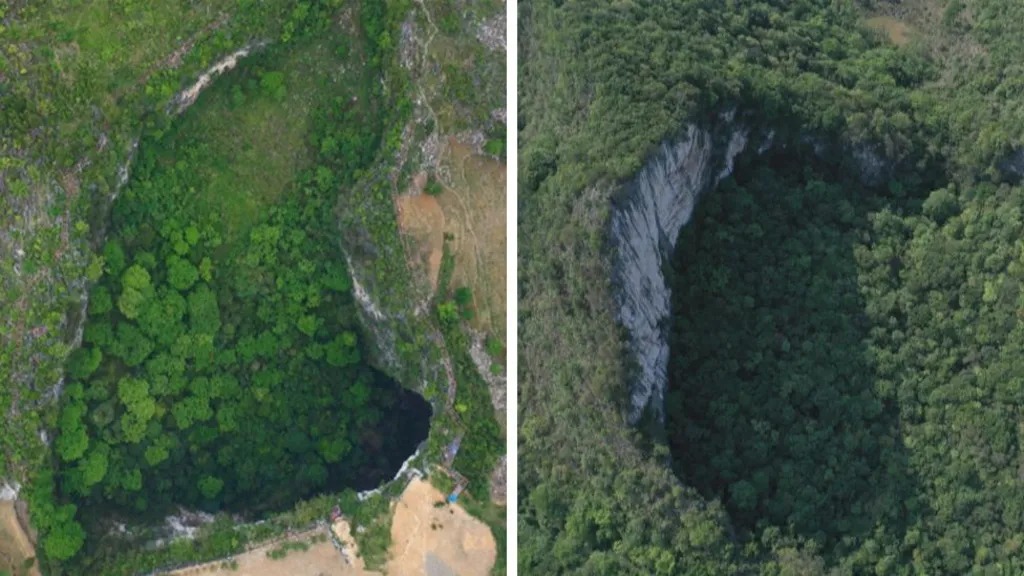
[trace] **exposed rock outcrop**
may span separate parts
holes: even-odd
[[[694,125],[688,126],[680,139],[662,144],[637,175],[626,185],[614,204],[611,220],[611,238],[615,251],[612,284],[616,292],[619,320],[629,333],[629,348],[633,354],[638,372],[631,388],[632,405],[629,414],[630,423],[636,423],[648,406],[661,421],[669,353],[665,321],[670,315],[671,294],[663,273],[665,261],[673,252],[680,230],[690,219],[699,196],[732,173],[734,158],[747,147],[749,131],[726,115],[720,132],[712,132]]]
[[[628,415],[631,424],[636,424],[648,408],[659,422],[663,421],[663,409],[669,354],[666,323],[670,315],[671,293],[664,276],[665,261],[673,254],[680,231],[689,221],[700,196],[716,187],[720,181],[732,174],[735,160],[753,140],[752,152],[761,155],[773,148],[786,148],[786,141],[779,142],[775,130],[754,131],[732,112],[719,116],[714,127],[706,128],[693,124],[687,126],[680,137],[663,143],[649,158],[639,172],[614,195],[610,234],[614,249],[612,285],[618,307],[617,316],[628,334],[628,348],[635,362],[636,373],[630,386],[631,404]],[[855,172],[863,185],[873,187],[882,185],[892,173],[893,165],[869,142],[853,145],[818,136],[796,135],[798,141],[825,162],[841,159]]]

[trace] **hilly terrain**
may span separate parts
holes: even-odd
[[[528,574],[1015,574],[1021,572],[1021,449],[1021,247],[1024,128],[1020,113],[1020,4],[1001,0],[634,2],[538,1],[522,2],[520,26],[520,202],[519,571]]]
[[[465,139],[471,156],[502,164],[504,89],[503,3],[450,1],[88,2],[56,0],[12,3],[0,9],[4,54],[0,59],[0,255],[0,380],[0,402],[7,416],[0,425],[0,481],[4,530],[17,530],[17,548],[1,549],[0,574],[136,574],[231,558],[294,534],[317,532],[324,539],[328,519],[351,522],[360,555],[371,570],[393,557],[391,521],[406,485],[418,477],[443,485],[462,470],[470,484],[461,503],[478,517],[473,533],[503,530],[504,503],[492,500],[491,477],[501,478],[503,407],[492,403],[491,372],[469,361],[473,338],[503,339],[469,323],[470,312],[442,324],[440,310],[457,289],[491,298],[490,287],[470,278],[440,294],[424,281],[401,229],[395,202],[418,172],[447,175],[433,148],[450,138]],[[336,539],[324,549],[341,566],[346,543]],[[477,568],[485,573],[496,563],[493,539],[484,555]],[[455,464],[444,460],[446,446],[465,436]],[[438,53],[432,47],[443,42],[460,50]],[[434,111],[443,107],[453,115],[440,121]]]

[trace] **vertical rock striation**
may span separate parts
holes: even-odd
[[[611,218],[611,238],[614,248],[612,285],[618,307],[618,318],[629,334],[629,348],[635,360],[637,373],[631,387],[630,423],[636,424],[648,406],[659,421],[663,421],[663,401],[669,355],[666,322],[670,314],[671,294],[663,273],[666,258],[670,258],[680,231],[690,219],[699,196],[732,173],[734,158],[747,147],[749,130],[734,123],[726,116],[721,130],[713,132],[694,125],[688,126],[680,138],[662,144],[633,179],[625,185],[614,203]]]

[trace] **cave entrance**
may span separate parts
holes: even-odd
[[[869,240],[873,215],[884,209],[903,210],[908,204],[904,189],[896,182],[877,190],[867,187],[835,164],[824,162],[807,147],[778,145],[762,155],[746,154],[737,160],[734,174],[701,199],[691,223],[682,230],[666,276],[672,291],[669,375],[664,424],[676,474],[710,498],[721,499],[744,537],[754,537],[768,525],[813,539],[828,548],[848,537],[870,532],[891,502],[910,482],[898,440],[896,414],[876,393],[875,359],[868,344],[872,327],[866,317],[860,278],[870,272],[858,263],[858,246]]]

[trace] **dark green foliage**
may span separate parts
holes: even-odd
[[[423,190],[428,194],[434,196],[440,195],[443,191],[443,187],[439,181],[432,174]]]
[[[458,388],[455,400],[455,408],[466,428],[465,435],[453,466],[470,480],[473,492],[479,498],[489,498],[490,477],[499,457],[504,451],[504,440],[497,422],[487,382],[480,376],[469,354],[469,342],[456,318],[446,323],[442,318],[445,341],[452,361]]]
[[[1021,3],[1006,0],[870,3],[875,9],[928,13],[913,27],[923,41],[901,50],[863,27],[855,3],[820,0],[709,2],[694,0],[615,2],[536,0],[520,4],[520,334],[519,573],[728,574],[999,574],[1020,572],[1019,452],[1019,260],[1020,194],[1008,156],[1024,142],[1019,60]],[[622,414],[633,377],[617,326],[606,233],[613,195],[661,141],[672,140],[689,123],[720,126],[730,110],[757,135],[772,130],[793,155],[787,162],[748,159],[733,179],[707,194],[667,276],[674,282],[673,390],[666,426],[626,427]],[[860,146],[876,149],[891,171],[873,189],[854,182],[850,151]],[[807,135],[842,145],[843,156],[796,154]]]
[[[853,181],[826,182],[808,167],[814,162],[794,155],[757,160],[781,168],[739,168],[735,177],[704,198],[693,223],[680,236],[673,279],[672,374],[665,405],[666,427],[678,475],[709,497],[722,500],[736,526],[752,532],[773,525],[847,551],[878,525],[897,525],[903,521],[899,503],[914,489],[905,466],[906,455],[894,435],[896,415],[876,390],[867,347],[869,325],[858,283],[854,248],[867,224],[866,212],[884,201]]]
[[[471,317],[469,306],[473,295],[467,287],[461,287],[452,291],[450,284],[454,266],[454,256],[448,247],[446,239],[438,282],[438,295],[452,298],[438,303],[437,309],[439,320],[458,385],[454,407],[465,428],[464,437],[453,467],[469,479],[473,493],[482,499],[489,495],[490,477],[499,458],[504,451],[504,441],[495,413],[488,384],[479,373],[469,353],[470,342],[459,320]]]
[[[95,535],[101,533],[108,513],[157,517],[177,506],[258,516],[269,514],[313,493],[335,491],[346,485],[367,490],[392,477],[398,465],[426,436],[430,406],[369,365],[351,293],[352,281],[337,241],[338,231],[332,208],[340,188],[354,186],[377,155],[384,123],[368,91],[379,85],[379,69],[372,65],[362,75],[365,85],[328,88],[338,93],[309,110],[310,149],[287,152],[310,158],[271,199],[244,188],[242,179],[220,177],[225,169],[224,152],[213,147],[220,135],[201,130],[205,105],[262,106],[288,98],[284,73],[258,73],[285,58],[285,51],[272,50],[221,79],[183,117],[143,138],[131,180],[114,205],[111,238],[104,251],[107,273],[93,289],[83,347],[69,363],[70,384],[62,408],[56,445],[60,463],[59,482],[39,483],[40,506],[55,505],[66,528],[55,523],[40,525],[48,559],[66,561],[82,544],[85,534],[74,515]],[[238,550],[245,540],[211,527],[218,536],[142,558],[107,549],[101,539],[90,536],[87,552],[65,566],[73,573],[119,573],[151,568],[168,558],[203,558]],[[363,43],[345,39],[353,59],[362,56]],[[225,198],[238,215],[208,209]],[[290,42],[306,47],[298,26]],[[318,17],[322,7],[306,8]],[[296,22],[310,17],[293,13]]]

